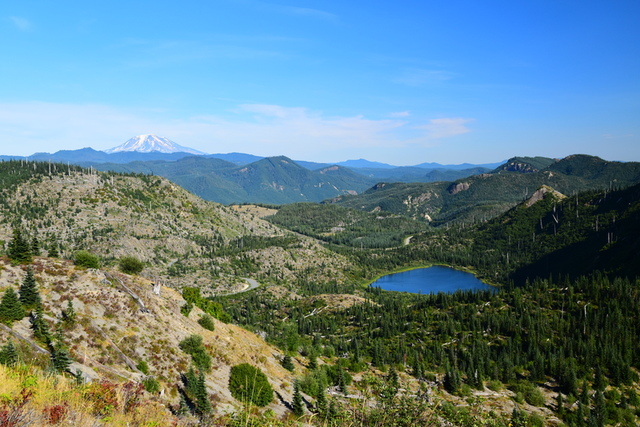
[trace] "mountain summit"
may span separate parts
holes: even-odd
[[[110,154],[120,152],[143,152],[148,153],[152,152],[171,153],[184,152],[197,155],[201,155],[205,153],[186,147],[184,147],[166,138],[150,134],[146,135],[138,135],[128,140],[122,145],[104,151]]]

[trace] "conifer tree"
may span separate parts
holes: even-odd
[[[30,245],[31,247],[31,252],[33,256],[39,256],[41,252],[41,248],[40,243],[35,232]]]
[[[417,379],[421,379],[423,375],[423,369],[422,364],[420,358],[420,356],[417,351],[413,360],[412,371],[412,375]]]
[[[594,378],[593,387],[595,390],[602,391],[606,388],[606,384],[601,365],[597,363],[595,370]]]
[[[27,239],[23,236],[22,231],[18,228],[13,228],[13,237],[9,244],[8,251],[8,255],[11,260],[17,263],[25,264],[32,262],[32,257],[31,246]]]
[[[316,400],[316,409],[319,415],[323,418],[325,418],[327,414],[328,408],[328,404],[326,396],[324,387],[320,387]]]
[[[294,390],[292,404],[292,410],[293,414],[299,417],[303,415],[305,411],[303,399],[300,391],[299,384],[298,380],[294,380]]]
[[[329,400],[328,410],[327,408],[325,419],[330,420],[328,421],[335,419],[338,415],[338,408],[336,403],[334,399]]]
[[[48,248],[48,256],[52,258],[56,258],[59,257],[59,253],[58,246],[57,242],[51,242]]]
[[[286,354],[287,355],[284,355],[281,363],[284,368],[292,372],[293,372],[295,368],[293,364],[292,359],[290,355]]]
[[[0,322],[1,322],[11,327],[13,321],[20,320],[25,317],[25,311],[18,298],[18,297],[13,288],[8,288],[3,295],[2,299],[0,302]]]
[[[527,416],[525,412],[521,410],[516,406],[517,407],[514,407],[509,425],[515,427],[527,427],[528,423],[527,422]]]
[[[204,415],[211,412],[212,408],[208,393],[206,389],[206,385],[205,381],[204,372],[200,371],[197,378],[197,382],[195,388],[195,402],[196,410],[199,415]]]
[[[188,414],[189,412],[189,407],[184,394],[180,392],[180,399],[178,409],[177,407],[176,414],[179,416],[184,416]]]
[[[309,357],[309,362],[308,369],[311,371],[313,371],[317,369],[318,367],[317,358],[314,353]]]
[[[341,393],[346,394],[347,392],[347,383],[345,374],[344,370],[342,366],[338,366],[337,378],[337,382],[338,388]]]
[[[392,387],[397,393],[397,391],[399,387],[399,377],[397,371],[393,365],[390,369],[386,379],[390,387]]]
[[[449,367],[446,371],[444,378],[443,384],[445,389],[450,393],[456,393],[461,386],[461,381],[459,372],[454,366],[453,368]]]
[[[562,417],[564,413],[564,401],[562,393],[558,392],[557,396],[556,397],[556,412]]]
[[[607,408],[605,398],[603,393],[601,390],[597,390],[595,394],[594,401],[595,399],[594,405],[593,416],[598,427],[604,427],[606,423],[607,417]]]
[[[38,289],[36,280],[34,276],[32,268],[28,267],[26,271],[26,275],[20,287],[19,292],[19,299],[21,303],[26,310],[33,309],[40,305],[41,305],[41,298]]]
[[[18,359],[17,351],[13,343],[10,339],[0,350],[0,363],[9,366],[16,366]]]
[[[73,306],[73,304],[71,300],[67,300],[67,308],[62,311],[62,319],[65,324],[69,326],[73,326],[75,323],[77,315]]]
[[[212,409],[208,394],[206,388],[204,373],[200,370],[197,375],[192,365],[183,377],[183,381],[185,385],[185,396],[189,399],[196,414],[201,416],[211,411]]]
[[[55,371],[59,373],[67,372],[69,367],[73,361],[66,346],[61,342],[59,342],[54,345],[50,345],[52,366]]]
[[[44,317],[42,306],[38,306],[35,311],[32,311],[30,318],[31,328],[33,332],[35,338],[44,343],[49,345],[51,341],[51,336],[49,331],[49,327]]]

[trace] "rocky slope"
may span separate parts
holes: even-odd
[[[185,303],[179,292],[163,286],[158,296],[152,292],[152,282],[141,277],[130,276],[111,271],[76,268],[70,261],[37,257],[32,265],[43,301],[45,317],[52,331],[70,300],[78,316],[75,324],[63,330],[64,339],[75,362],[71,369],[82,371],[86,381],[109,379],[118,382],[129,380],[140,381],[145,375],[135,367],[142,360],[149,365],[149,374],[159,380],[162,390],[157,398],[168,405],[177,403],[181,375],[189,369],[190,356],[179,349],[179,342],[192,334],[201,335],[208,353],[213,357],[213,367],[206,377],[206,384],[218,413],[233,412],[239,404],[228,391],[229,367],[241,363],[249,363],[260,368],[267,376],[275,391],[289,402],[291,394],[293,374],[281,367],[282,352],[256,335],[236,326],[215,321],[215,331],[205,330],[197,321],[203,313],[196,306],[186,318],[179,310]],[[49,357],[45,345],[34,338],[28,316],[9,328],[0,328],[0,342],[4,343],[10,338],[16,342],[25,361],[46,367]],[[0,293],[15,287],[24,280],[26,266],[12,266],[5,258],[0,263]],[[278,414],[285,411],[285,405],[277,399],[268,407]]]
[[[318,281],[346,281],[347,261],[322,247],[314,240],[285,231],[263,220],[259,216],[203,200],[163,178],[147,176],[131,176],[91,172],[69,171],[68,173],[37,176],[19,184],[15,189],[4,189],[0,194],[0,240],[10,241],[13,229],[20,228],[31,238],[36,237],[42,246],[42,254],[47,255],[53,245],[58,248],[62,257],[71,258],[76,250],[85,249],[101,257],[104,265],[110,265],[123,256],[133,255],[145,263],[144,276],[175,288],[187,285],[201,287],[204,294],[212,292],[225,293],[244,286],[243,276],[269,283],[275,276],[279,282],[295,281],[304,272]]]

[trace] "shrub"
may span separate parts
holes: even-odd
[[[140,260],[135,257],[131,256],[126,256],[119,259],[118,266],[121,272],[128,274],[137,274],[141,272],[144,268],[144,264]]]
[[[69,408],[68,403],[65,402],[64,404],[58,404],[50,406],[44,406],[43,413],[48,423],[53,425],[56,424],[60,424],[64,420],[67,415]]]
[[[526,402],[534,406],[541,407],[545,405],[545,399],[542,393],[538,387],[534,386],[526,390],[524,396]]]
[[[149,374],[149,367],[146,361],[142,360],[141,360],[136,366],[137,369],[144,374],[147,375]]]
[[[160,383],[152,376],[147,376],[142,380],[142,384],[145,390],[148,392],[152,394],[156,394],[160,392]]]
[[[211,367],[211,356],[207,352],[203,344],[203,338],[199,335],[193,334],[183,340],[179,343],[179,347],[186,353],[190,355],[195,366],[202,371],[209,371]]]
[[[73,259],[76,266],[87,268],[100,268],[100,263],[99,258],[95,255],[88,252],[89,251],[81,250],[74,253],[74,257]]]
[[[221,304],[200,296],[200,289],[193,287],[185,287],[182,291],[183,297],[187,303],[192,304],[198,307],[208,314],[225,323],[229,323],[232,319],[230,315],[225,312]]]
[[[181,306],[180,311],[183,316],[188,317],[190,313],[194,306],[190,303],[188,302]]]
[[[491,390],[497,392],[502,391],[503,387],[503,383],[498,380],[492,380],[488,382],[487,387]]]
[[[208,314],[203,314],[198,321],[199,324],[205,329],[212,331],[215,329],[215,325],[213,319],[213,317]]]
[[[519,403],[523,403],[525,401],[530,404],[534,406],[544,406],[545,400],[543,395],[539,388],[532,383],[528,381],[522,380],[513,385],[511,388],[516,394],[514,400]]]
[[[229,389],[233,397],[243,402],[255,404],[257,406],[266,406],[273,400],[274,392],[265,374],[259,369],[246,363],[232,366],[229,381]]]

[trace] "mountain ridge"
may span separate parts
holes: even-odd
[[[564,194],[570,194],[591,189],[607,189],[624,187],[640,182],[640,162],[615,162],[607,161],[595,156],[575,155],[558,160],[545,158],[540,158],[542,162],[549,165],[541,170],[524,158],[513,158],[492,172],[475,175],[449,182],[417,183],[380,183],[359,195],[353,196],[342,196],[324,201],[367,211],[374,211],[378,209],[415,218],[425,218],[436,226],[453,221],[475,222],[489,219],[504,212],[530,196],[532,192],[544,185]]]

